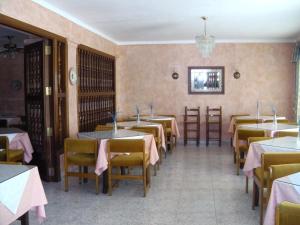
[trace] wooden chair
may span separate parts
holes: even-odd
[[[99,192],[99,176],[94,173],[94,171],[90,173],[87,171],[82,173],[82,167],[91,167],[89,166],[95,167],[97,158],[98,146],[97,140],[84,139],[80,139],[66,138],[64,142],[64,167],[65,191],[68,191],[69,186],[68,179],[69,176],[79,177],[80,181],[82,178],[95,179],[96,183],[96,194],[100,193]],[[69,171],[69,166],[78,166],[79,171],[77,172]]]
[[[20,162],[22,163],[24,159],[24,153],[23,149],[9,149],[9,141],[7,137],[5,136],[0,136],[0,149],[5,149],[1,151],[0,152],[0,161],[13,162]]]
[[[248,139],[251,137],[264,137],[265,135],[265,131],[263,130],[258,130],[242,129],[238,129],[236,130],[237,134],[237,140],[235,149],[236,155],[236,163],[237,175],[239,175],[240,171],[240,169],[244,164],[246,160],[246,157],[249,147]],[[248,192],[248,178],[246,175],[246,185],[245,190],[247,194]]]
[[[176,120],[176,115],[174,114],[159,114],[159,116],[172,117]],[[176,148],[177,144],[177,136],[176,135],[172,135],[172,136],[174,139],[174,145]]]
[[[200,107],[196,108],[189,108],[185,107],[184,122],[184,145],[186,145],[189,139],[190,140],[196,140],[196,145],[199,146],[200,142]],[[196,135],[189,136],[190,133],[194,134]]]
[[[282,201],[276,208],[276,218],[275,216],[276,225],[299,225],[300,217],[300,204],[290,203],[292,202]]]
[[[298,137],[298,132],[296,131],[279,131],[275,133],[275,137],[284,137],[288,136],[293,137]]]
[[[236,128],[241,125],[246,124],[255,124],[263,122],[261,121],[263,120],[253,119],[237,119],[236,118],[235,123],[233,127],[233,134],[235,135]],[[235,149],[233,149],[234,163],[236,163],[236,153]]]
[[[285,119],[277,119],[277,121],[276,119],[277,123],[281,123],[288,124],[289,122],[289,120]],[[262,121],[265,123],[273,123],[273,120],[264,120],[266,121]]]
[[[207,106],[206,113],[206,146],[208,146],[210,140],[214,141],[218,141],[219,145],[220,146],[221,146],[222,140],[222,109],[221,105],[219,108],[211,108]],[[211,137],[212,134],[216,134],[218,136],[215,136]]]
[[[166,145],[172,154],[173,149],[175,144],[174,143],[174,139],[171,137],[173,137],[172,132],[172,121],[170,120],[150,120],[150,122],[162,124],[164,131],[166,143]]]
[[[275,165],[271,165],[269,168],[269,176],[267,181],[268,195],[268,199],[269,199],[271,192],[272,185],[274,180],[279,178],[282,177],[290,175],[294,173],[300,172],[300,161],[299,163],[293,164],[287,164]]]
[[[250,116],[250,114],[234,114],[230,116],[230,122],[231,122],[233,118],[241,116]],[[232,135],[230,140],[231,146],[233,146],[233,141],[232,143],[233,139],[233,137]],[[235,133],[231,134],[234,135],[234,134]]]
[[[112,193],[112,180],[123,180],[127,179],[138,180],[142,180],[144,188],[144,197],[146,197],[146,194],[150,186],[150,158],[149,153],[146,153],[145,148],[145,144],[144,140],[140,139],[112,139],[107,142],[108,164],[108,192],[111,197]],[[140,167],[142,170],[142,175],[120,174],[112,174],[112,167]],[[122,154],[112,158],[112,154],[117,154],[120,153]],[[129,154],[123,154],[125,153],[131,153]]]
[[[253,193],[252,208],[253,210],[256,204],[256,198],[255,198],[257,190],[258,189],[259,194],[260,216],[260,224],[262,225],[263,223],[264,208],[267,203],[267,196],[264,195],[264,190],[267,189],[267,183],[268,177],[270,177],[269,171],[269,167],[273,165],[288,164],[300,163],[300,153],[290,152],[268,152],[266,153],[262,153],[261,158],[261,167],[257,168],[254,171],[253,184]]]
[[[159,169],[159,165],[161,162],[163,148],[162,150],[162,144],[161,140],[159,136],[159,128],[156,126],[137,126],[133,127],[129,130],[132,130],[140,132],[148,133],[153,135],[155,140],[157,149],[159,154],[159,161],[154,167],[154,175],[156,175],[156,166],[158,170]]]
[[[95,129],[95,131],[109,131],[113,130],[113,126],[111,125],[97,125]]]

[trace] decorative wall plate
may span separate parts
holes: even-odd
[[[75,85],[77,82],[77,76],[76,69],[75,68],[71,68],[69,74],[70,83],[73,85]]]
[[[21,90],[22,86],[22,82],[19,80],[12,80],[10,84],[11,89],[16,91]]]

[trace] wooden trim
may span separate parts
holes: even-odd
[[[34,34],[40,36],[50,39],[56,39],[62,42],[66,42],[66,38],[59,35],[55,34],[43,29],[24,22],[8,16],[4,15],[0,13],[0,24],[2,24],[13,28]]]
[[[98,50],[87,46],[82,44],[79,44],[78,47],[78,49],[80,49],[92,52],[93,53],[107,57],[111,59],[114,59],[115,61],[115,56],[109,54]]]

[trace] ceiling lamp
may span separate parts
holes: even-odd
[[[5,38],[9,41],[5,44],[3,44],[2,48],[0,45],[0,57],[7,58],[11,58],[11,59],[15,58],[17,53],[23,50],[23,48],[21,48],[17,47],[17,44],[13,43],[14,36],[5,36]]]
[[[206,23],[207,17],[201,17],[204,22],[204,34],[200,36],[196,36],[195,38],[197,46],[202,56],[206,58],[210,56],[215,46],[215,40],[214,36],[208,35],[207,36],[206,29]]]

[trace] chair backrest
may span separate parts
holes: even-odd
[[[242,128],[238,128],[236,132],[237,132],[237,139],[239,140],[243,140],[248,141],[248,138],[251,137],[264,137],[265,135],[265,131],[263,130],[247,129]]]
[[[95,129],[95,131],[108,131],[113,129],[113,126],[111,125],[97,125]]]
[[[109,141],[108,139],[107,145],[108,155],[110,155],[110,153],[129,153],[144,152],[145,148],[145,141],[142,139],[110,139]]]
[[[207,106],[206,113],[206,115],[213,116],[222,116],[222,106],[214,108],[209,108],[211,107]]]
[[[157,115],[160,116],[171,117],[176,118],[176,115],[172,114],[161,114]]]
[[[274,139],[271,137],[249,137],[248,140],[248,145],[249,145],[254,142],[260,141]]]
[[[230,120],[235,117],[244,116],[250,116],[250,114],[245,114],[247,113],[243,114],[234,114],[230,116]]]
[[[282,201],[284,202],[279,203],[276,208],[276,215],[275,217],[276,225],[299,225],[300,217],[300,204],[296,204],[291,202],[286,201]]]
[[[296,137],[298,136],[298,132],[296,131],[279,131],[275,133],[275,137],[285,137],[287,136]]]
[[[259,119],[236,119],[235,122],[236,126],[242,124],[255,124],[260,123],[263,121]]]
[[[4,164],[13,165],[22,165],[22,163],[20,162],[16,162],[4,161],[0,161],[0,164]]]
[[[270,166],[274,165],[287,164],[291,164],[300,163],[300,152],[265,152],[267,153],[262,153],[261,158],[261,163],[263,170],[264,171],[268,171]]]
[[[135,126],[129,129],[132,130],[142,132],[151,134],[155,137],[157,138],[159,135],[159,128],[156,126]]]
[[[277,121],[276,119],[277,123],[281,123],[288,124],[289,122],[289,120],[285,119],[277,119]],[[266,120],[262,122],[266,123],[270,123],[274,121],[272,120]]]
[[[65,154],[72,153],[92,153],[96,155],[97,155],[98,145],[98,144],[97,140],[89,139],[82,139],[66,138],[64,142],[64,150]]]
[[[9,149],[9,141],[7,136],[0,136],[0,149]]]
[[[165,128],[171,128],[172,126],[172,121],[170,120],[150,120],[150,122],[154,123],[158,123],[163,125],[164,131],[166,131]]]

